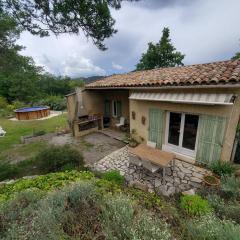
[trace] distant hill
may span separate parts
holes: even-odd
[[[88,83],[94,82],[101,79],[105,77],[106,76],[93,76],[89,77],[84,77],[72,78],[72,80],[80,81],[80,80],[84,81],[85,84],[90,84]]]

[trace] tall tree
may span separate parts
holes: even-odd
[[[23,47],[15,43],[21,31],[16,22],[10,17],[5,14],[0,12],[0,95],[4,96],[10,101],[18,99],[19,100],[27,100],[32,97],[37,95],[37,90],[36,85],[40,71],[40,69],[34,65],[34,63],[31,58],[19,55],[19,52]]]
[[[185,55],[181,54],[180,52],[176,51],[176,48],[172,45],[171,40],[169,37],[170,32],[169,28],[164,28],[162,32],[163,33],[161,38],[159,42],[155,44],[151,42],[148,45],[148,49],[146,53],[142,54],[140,61],[136,66],[137,70],[144,70],[163,67],[170,67],[179,66],[183,65],[182,60],[184,59]]]
[[[0,10],[1,10],[10,15],[26,30],[36,35],[44,36],[48,36],[51,31],[56,34],[65,33],[73,33],[78,34],[81,29],[87,37],[89,37],[93,40],[94,44],[102,50],[105,50],[106,48],[103,42],[105,39],[110,37],[117,31],[114,28],[115,20],[112,18],[109,7],[120,9],[122,0],[50,0],[0,0]],[[139,1],[137,0],[124,0],[127,1]]]
[[[237,52],[234,57],[231,58],[232,60],[236,60],[240,59],[240,52]]]

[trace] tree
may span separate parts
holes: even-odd
[[[91,38],[96,46],[102,50],[107,49],[103,43],[105,39],[110,37],[117,31],[114,28],[115,20],[112,18],[109,7],[120,9],[122,0],[45,0],[0,0],[0,10],[12,16],[22,28],[36,35],[47,36],[52,32],[56,35],[62,33],[71,33],[78,34],[81,29],[87,37]],[[127,1],[138,1],[136,0],[124,0]]]
[[[164,28],[162,32],[163,32],[162,36],[159,42],[155,44],[151,42],[148,45],[148,49],[146,53],[142,54],[140,61],[136,66],[137,70],[144,70],[163,67],[170,67],[179,66],[183,65],[182,60],[184,59],[185,55],[181,54],[180,52],[176,51],[176,48],[172,45],[171,40],[169,37],[169,32],[170,34],[169,28]]]
[[[240,52],[237,52],[234,57],[231,58],[232,60],[236,60],[240,59]]]
[[[17,40],[21,31],[16,22],[12,18],[5,14],[0,12],[0,95],[5,97],[10,101],[18,99],[19,100],[27,100],[34,96],[36,96],[38,92],[36,85],[41,69],[35,66],[32,58],[22,56],[18,53],[23,47],[16,44],[16,40]]]

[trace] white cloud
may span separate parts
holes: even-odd
[[[124,67],[114,62],[112,62],[112,65],[113,69],[120,70],[124,69],[122,68]]]
[[[106,74],[105,70],[93,64],[91,60],[77,55],[70,55],[72,56],[68,56],[66,60],[63,61],[61,65],[62,65],[63,71],[63,75],[67,75],[72,77],[85,76],[100,75],[104,75]]]
[[[159,41],[163,27],[168,26],[170,29],[170,36],[174,45],[177,49],[186,55],[184,62],[186,64],[192,64],[230,59],[240,48],[239,44],[240,32],[239,24],[240,20],[240,16],[239,12],[240,4],[240,0],[169,0],[169,1],[157,0],[142,0],[142,2],[125,2],[119,11],[112,10],[113,16],[116,20],[116,24],[117,34],[105,41],[108,50],[103,52],[99,50],[92,44],[91,40],[87,41],[83,35],[78,36],[65,34],[57,38],[53,36],[44,38],[40,38],[27,33],[22,34],[20,41],[21,44],[26,46],[25,55],[32,56],[36,62],[45,66],[47,70],[57,74],[65,74],[86,76],[100,74],[107,74],[119,73],[134,70],[136,65],[142,54],[147,48],[147,43],[151,41],[155,42]]]

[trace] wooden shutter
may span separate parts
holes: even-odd
[[[164,117],[165,116],[164,111],[157,109],[149,109],[149,141],[155,142],[157,144],[157,148],[161,149],[162,148],[163,136]]]
[[[121,101],[117,101],[117,117],[121,117],[122,115],[122,106]]]
[[[206,115],[202,115],[199,119],[199,127],[197,153],[196,159],[198,163],[200,163],[208,165],[212,162],[215,161],[219,161],[223,144],[225,134],[226,122],[226,118],[215,116]]]
[[[110,116],[110,112],[111,110],[110,105],[111,105],[109,100],[105,100],[104,105],[104,115],[106,116]]]

